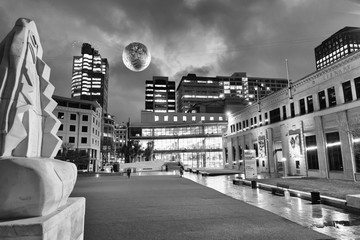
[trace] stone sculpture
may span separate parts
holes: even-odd
[[[0,219],[12,219],[47,215],[65,204],[74,186],[77,176],[76,166],[70,163],[52,159],[60,148],[61,140],[55,135],[61,123],[52,113],[57,104],[52,98],[54,87],[49,81],[50,69],[42,59],[43,52],[35,22],[22,18],[17,20],[16,24],[0,45],[0,184]]]

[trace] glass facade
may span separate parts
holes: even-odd
[[[223,157],[223,149],[222,132],[223,128],[226,128],[226,123],[221,124],[216,123],[212,124],[192,125],[157,127],[141,127],[141,135],[134,135],[129,138],[136,138],[142,147],[145,147],[149,141],[153,142],[154,150],[154,160],[175,161],[179,161],[186,166],[194,168],[199,168],[203,167],[210,168],[220,168],[224,166]],[[133,127],[134,130],[137,127]]]
[[[326,141],[329,165],[329,169],[332,171],[343,171],[343,164],[342,159],[341,146],[340,137],[338,132],[334,132],[330,133],[326,133]]]

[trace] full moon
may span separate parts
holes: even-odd
[[[138,72],[145,70],[149,65],[151,60],[151,55],[147,48],[144,44],[137,42],[133,42],[126,46],[123,51],[122,56],[123,62],[127,68],[133,71]]]

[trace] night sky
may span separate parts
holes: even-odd
[[[115,115],[115,120],[119,123],[129,120],[140,121],[140,111],[145,108],[145,80],[150,80],[154,76],[167,76],[178,84],[181,76],[194,73],[200,76],[228,76],[236,72],[246,72],[249,76],[286,78],[285,59],[288,59],[291,79],[297,80],[315,71],[314,48],[337,31],[346,26],[360,27],[360,1],[332,0],[126,0],[0,0],[0,40],[12,29],[17,18],[24,17],[34,20],[37,25],[44,52],[44,60],[51,68],[50,81],[55,85],[55,95],[70,97],[73,56],[80,55],[81,44],[88,41],[110,63],[109,96],[109,113]],[[141,72],[132,72],[125,67],[121,58],[123,47],[132,42],[140,42],[146,45],[152,54],[152,61],[149,67]]]

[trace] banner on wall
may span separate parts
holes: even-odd
[[[258,137],[258,155],[259,159],[265,159],[266,155],[266,148],[265,139],[265,135],[261,135],[259,136]]]
[[[254,150],[244,150],[244,156],[245,174],[245,178],[255,178],[257,177],[257,173],[256,156],[256,151]]]
[[[289,135],[289,151],[290,159],[297,159],[301,158],[302,155],[301,152],[300,138],[299,134],[292,134],[294,135]]]

